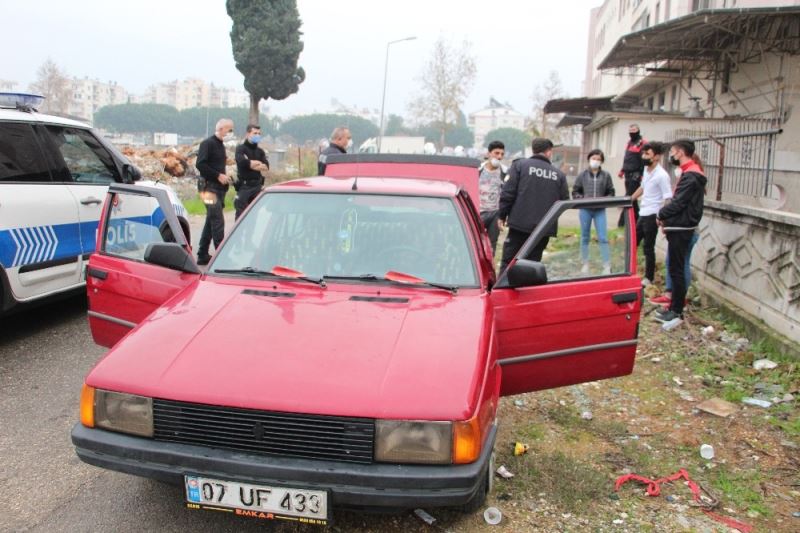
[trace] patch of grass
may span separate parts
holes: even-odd
[[[545,428],[540,424],[532,423],[519,429],[516,433],[522,441],[528,443],[543,440],[545,436]]]
[[[721,493],[725,506],[729,502],[738,507],[750,511],[755,511],[764,516],[771,515],[771,510],[765,506],[763,497],[759,490],[759,483],[761,476],[759,472],[732,472],[721,466],[713,474],[711,480],[711,486]]]
[[[726,385],[722,392],[722,396],[725,400],[733,403],[737,403],[741,401],[747,394],[740,388],[733,384],[729,384],[731,385]]]
[[[205,215],[206,211],[204,203],[198,196],[194,196],[183,201],[183,204],[189,214],[196,215]],[[225,200],[225,211],[230,211],[234,209],[233,205],[233,201],[236,194],[235,190],[231,188],[226,195]]]
[[[779,428],[783,431],[788,435],[794,437],[800,437],[800,416],[794,416],[796,417],[785,420],[778,418],[771,418],[769,422],[773,425]]]
[[[562,427],[567,429],[576,427],[581,421],[580,417],[573,411],[570,408],[559,405],[547,407],[544,415],[550,420]]]
[[[609,492],[610,481],[603,475],[599,475],[596,467],[558,451],[551,453],[531,452],[523,456],[509,460],[508,467],[517,474],[511,481],[512,491],[523,491],[533,495],[544,492],[547,500],[571,512],[585,507],[585,505],[600,498]]]
[[[628,433],[626,425],[624,423],[611,420],[596,420],[591,421],[587,426],[588,431],[608,441],[613,441],[627,435]]]

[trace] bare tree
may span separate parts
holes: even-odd
[[[410,110],[420,124],[435,124],[440,133],[440,147],[444,145],[446,132],[456,125],[461,106],[471,90],[475,80],[477,70],[475,58],[471,53],[471,44],[465,40],[459,48],[451,46],[441,36],[435,44],[430,58],[418,79],[421,86],[421,93],[410,105]]]
[[[562,98],[565,95],[561,81],[557,71],[551,70],[547,79],[539,83],[536,87],[532,96],[533,103],[531,131],[534,136],[550,138],[555,141],[560,141],[560,133],[555,126],[560,119],[560,115],[544,114],[544,108],[547,102],[552,99]]]
[[[40,94],[45,97],[42,107],[40,111],[60,113],[64,114],[68,112],[69,105],[71,98],[71,83],[67,75],[55,62],[48,58],[39,68],[37,71],[36,81],[29,86],[30,91]]]

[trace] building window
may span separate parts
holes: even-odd
[[[677,98],[677,86],[673,86],[671,89],[671,99],[670,110],[676,110]]]
[[[660,10],[661,6],[660,2],[657,2],[655,7],[654,20],[654,24],[659,24],[660,16]]]
[[[650,26],[650,15],[648,11],[646,11],[638,18],[632,27],[632,31],[638,31],[646,28]]]
[[[647,103],[647,108],[652,111],[653,109],[654,111],[654,97],[652,96],[648,98]]]
[[[658,111],[665,111],[665,109],[666,91],[663,91],[659,93],[658,98]]]
[[[692,6],[692,11],[695,11],[705,9],[709,9],[713,6],[710,4],[712,4],[711,0],[693,0]]]

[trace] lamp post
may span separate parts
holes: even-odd
[[[416,36],[415,36],[394,40],[387,43],[386,48],[385,68],[382,101],[380,119],[379,134],[377,146],[377,152],[380,153],[384,127],[384,118],[385,102],[387,82],[389,50],[390,45],[405,41],[415,40]]]

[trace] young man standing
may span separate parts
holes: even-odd
[[[666,200],[672,198],[671,182],[669,176],[660,164],[663,147],[660,143],[651,142],[642,146],[642,160],[645,166],[641,186],[631,195],[634,202],[641,197],[639,216],[636,227],[637,248],[644,240],[645,275],[642,281],[642,286],[648,286],[653,282],[655,269],[655,243],[658,231],[658,225],[656,221],[657,214]]]
[[[269,169],[269,165],[265,151],[258,146],[261,139],[261,130],[258,125],[250,124],[246,130],[246,137],[243,143],[236,147],[235,157],[237,168],[238,180],[234,186],[237,192],[234,202],[235,212],[236,221],[262,189],[264,182],[264,177],[262,173]]]
[[[479,179],[479,191],[480,217],[489,235],[493,254],[495,250],[500,231],[500,222],[498,217],[499,201],[506,174],[501,163],[505,153],[504,144],[500,141],[491,141],[488,146],[488,158],[480,168]]]
[[[507,221],[508,233],[504,243],[500,272],[504,270],[519,251],[548,211],[558,200],[569,200],[568,184],[565,175],[551,163],[554,145],[548,138],[535,138],[532,142],[532,157],[527,159],[516,159],[509,169],[508,180],[504,186],[500,198],[498,216],[500,220]],[[550,237],[557,235],[557,228],[554,223],[547,236],[544,236],[526,259],[540,262]]]
[[[633,194],[640,185],[644,166],[642,160],[642,148],[646,141],[642,138],[640,128],[636,123],[629,126],[629,140],[626,146],[622,168],[619,172],[619,177],[624,179],[625,189],[625,194],[629,196]],[[639,205],[634,201],[633,205],[635,221],[638,221],[639,213]],[[618,222],[618,226],[623,227],[626,218],[623,209]]]
[[[676,186],[673,199],[657,213],[657,221],[665,233],[668,240],[669,272],[673,285],[671,305],[667,310],[656,311],[656,319],[672,327],[679,324],[682,320],[687,288],[684,273],[685,261],[692,237],[699,224],[703,213],[705,188],[707,180],[700,167],[692,157],[695,152],[695,145],[690,139],[681,139],[673,142],[670,148],[670,163],[681,168],[682,173]]]

